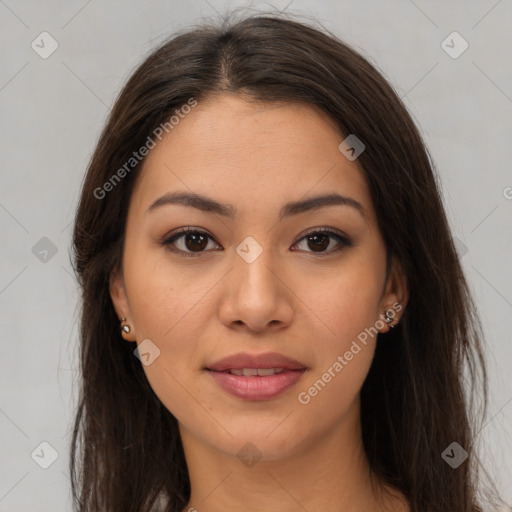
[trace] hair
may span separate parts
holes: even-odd
[[[361,419],[364,448],[373,472],[408,497],[412,512],[480,512],[479,485],[481,468],[475,446],[480,415],[486,413],[488,394],[481,323],[457,254],[443,205],[437,171],[410,114],[395,91],[372,63],[329,31],[280,15],[264,13],[237,18],[233,15],[217,22],[204,22],[175,35],[153,50],[132,74],[116,100],[91,159],[82,186],[73,233],[73,264],[81,292],[80,347],[80,391],[71,444],[70,467],[74,508],[80,512],[104,511],[147,512],[154,509],[179,512],[187,505],[191,487],[176,419],[155,395],[130,344],[123,341],[108,288],[111,271],[121,267],[127,211],[135,179],[143,165],[143,158],[100,199],[97,193],[133,155],[133,150],[143,146],[156,128],[193,97],[198,103],[222,93],[234,93],[256,102],[301,102],[321,109],[333,119],[343,135],[355,134],[366,146],[358,158],[368,184],[386,249],[387,262],[397,261],[406,276],[409,298],[400,323],[377,342],[374,359],[361,391]],[[468,459],[455,470],[442,459],[442,453],[454,440],[468,452]]]

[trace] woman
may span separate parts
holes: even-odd
[[[174,37],[153,52],[131,76],[114,106],[85,176],[74,229],[75,268],[82,288],[81,357],[83,381],[72,444],[73,494],[77,511],[138,511],[303,510],[475,512],[483,510],[477,498],[476,416],[471,418],[472,398],[487,397],[480,322],[456,253],[431,161],[414,123],[392,88],[370,63],[330,33],[284,17],[267,15],[199,27]],[[468,366],[471,388],[463,388],[462,370]]]

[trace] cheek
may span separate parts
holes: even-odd
[[[306,308],[310,332],[316,332],[323,343],[315,344],[315,351],[322,355],[321,360],[326,356],[331,357],[335,354],[342,353],[350,347],[352,341],[367,329],[373,326],[378,319],[378,310],[383,279],[383,275],[379,266],[368,264],[361,257],[358,261],[354,260],[330,272],[328,278],[321,280],[317,278],[308,279],[295,288],[298,296],[302,298]]]
[[[315,422],[325,425],[333,425],[350,410],[359,393],[368,373],[373,359],[377,337],[374,314],[376,297],[367,290],[361,290],[356,297],[349,294],[338,300],[341,311],[331,305],[328,311],[332,313],[331,317],[326,316],[326,322],[334,333],[320,338],[315,347],[316,359],[317,363],[308,377],[297,391],[297,401],[304,410],[304,419],[311,428],[316,428]]]
[[[381,266],[361,258],[333,274],[327,286],[319,287],[310,287],[306,303],[312,312],[309,322],[312,334],[316,332],[314,345],[315,359],[317,364],[299,391],[304,392],[302,404],[308,401],[307,409],[315,415],[329,416],[339,414],[339,411],[346,410],[356,397],[367,375],[373,358],[377,336],[377,330],[380,324],[376,325],[383,276]],[[336,407],[330,407],[334,402]]]
[[[133,251],[125,260],[127,293],[130,298],[130,307],[138,339],[150,338],[166,346],[175,336],[176,331],[194,327],[195,324],[190,321],[190,315],[194,316],[194,311],[200,304],[203,298],[216,282],[213,278],[205,274],[198,279],[196,270],[172,264],[161,249],[151,250],[141,248]]]
[[[182,272],[178,272],[161,257],[157,258],[149,251],[144,253],[139,249],[133,249],[124,260],[126,287],[138,345],[141,353],[144,347],[149,347],[151,364],[143,364],[143,369],[153,390],[163,403],[174,413],[176,406],[188,403],[191,397],[184,390],[186,381],[193,365],[193,359],[197,348],[195,340],[199,340],[202,327],[197,312],[202,310],[200,301],[205,292],[202,282],[200,286],[190,286],[190,279]]]

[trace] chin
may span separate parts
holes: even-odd
[[[202,438],[205,443],[227,455],[239,458],[242,462],[249,461],[246,465],[250,467],[251,461],[268,461],[284,459],[302,452],[305,444],[308,444],[308,436],[306,432],[298,432],[293,429],[294,425],[290,422],[288,430],[282,423],[283,417],[279,417],[270,427],[268,421],[263,425],[259,425],[252,420],[248,426],[245,421],[237,424],[233,423],[224,425],[226,429],[232,436],[220,427],[214,432],[210,428],[208,431],[196,432],[198,436]]]

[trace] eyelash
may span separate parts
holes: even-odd
[[[186,227],[170,236],[166,237],[160,244],[172,252],[181,254],[186,257],[196,257],[210,251],[205,250],[197,252],[184,251],[180,249],[173,248],[172,243],[185,236],[186,234],[191,233],[205,235],[216,243],[215,239],[206,232],[202,230],[191,227]],[[309,236],[318,234],[327,235],[337,240],[341,245],[336,248],[327,252],[323,252],[305,251],[317,255],[329,255],[339,251],[347,247],[352,247],[353,245],[352,241],[340,233],[327,228],[316,228],[304,234],[302,238],[297,241],[294,245],[296,245]]]

